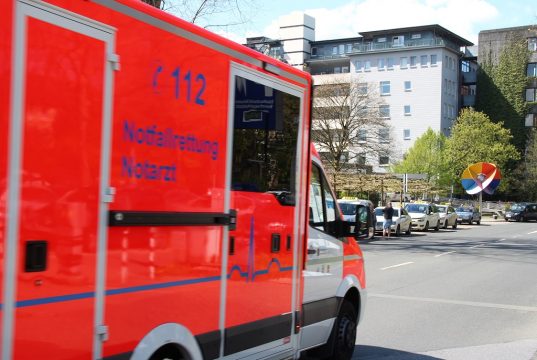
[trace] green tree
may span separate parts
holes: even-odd
[[[444,153],[446,138],[440,131],[438,133],[429,128],[426,132],[416,140],[413,146],[406,152],[404,159],[393,167],[394,172],[401,173],[414,173],[425,174],[427,183],[434,182],[438,184],[443,177],[445,169]]]
[[[507,179],[508,185],[511,189],[512,197],[514,200],[537,201],[537,130],[533,129],[530,133],[525,154],[524,159],[515,170],[512,175]]]
[[[486,114],[470,109],[463,109],[457,119],[453,128],[451,137],[446,140],[445,157],[447,165],[447,174],[453,183],[460,183],[460,177],[464,169],[473,163],[482,162],[488,162],[496,164],[502,172],[510,162],[518,160],[520,155],[516,148],[511,142],[512,136],[509,130],[503,127],[502,123],[493,123]]]
[[[476,110],[484,112],[495,122],[503,122],[505,127],[510,130],[513,137],[511,141],[519,151],[523,151],[526,143],[525,118],[527,107],[523,96],[527,82],[526,67],[530,54],[526,40],[511,40],[501,51],[497,64],[490,58],[483,60],[478,74],[477,83]]]

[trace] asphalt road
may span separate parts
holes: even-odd
[[[445,230],[414,233],[410,236],[379,238],[362,243],[366,264],[368,299],[364,320],[358,328],[357,343],[353,359],[472,359],[506,359],[537,360],[537,222],[525,223],[483,222],[479,225],[460,225],[457,230]]]

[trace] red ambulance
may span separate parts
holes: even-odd
[[[367,232],[368,210],[360,206],[352,235],[349,224],[344,222],[320,164],[309,142],[311,81],[310,75],[137,1],[79,0],[4,0],[0,17],[0,119],[3,130],[0,136],[0,359],[295,359],[308,350],[311,356],[349,360],[355,347],[356,331],[366,301],[363,257],[356,239]]]

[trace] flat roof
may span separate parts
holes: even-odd
[[[437,24],[431,24],[433,25],[428,25],[409,27],[381,30],[361,32],[358,34],[362,35],[365,40],[372,40],[374,37],[379,36],[404,32],[432,31],[436,34],[443,37],[448,38],[454,42],[461,46],[471,46],[475,44],[463,38],[441,26]]]

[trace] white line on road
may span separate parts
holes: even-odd
[[[502,304],[492,303],[479,302],[467,301],[463,301],[444,299],[431,298],[421,297],[416,297],[402,296],[386,294],[368,293],[368,297],[374,297],[391,299],[404,300],[417,301],[437,303],[455,305],[462,305],[478,307],[491,308],[506,310],[526,311],[531,312],[537,312],[537,307]]]
[[[381,270],[385,270],[387,269],[394,268],[407,265],[415,263],[413,262],[405,262],[405,263],[394,265],[383,268],[381,268]]]
[[[433,257],[439,257],[449,254],[457,252],[455,251],[449,251],[451,252],[447,252],[436,255]]]
[[[537,233],[537,231],[531,231],[533,232],[529,232],[528,235],[531,234]]]

